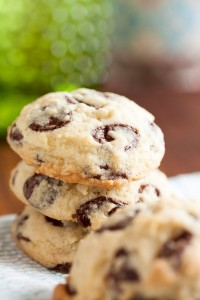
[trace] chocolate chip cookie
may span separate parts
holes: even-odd
[[[80,183],[88,185],[108,187],[117,187],[127,183],[128,181],[140,179],[159,166],[165,151],[163,135],[159,127],[155,124],[153,115],[148,112],[139,106],[134,102],[122,96],[110,93],[101,93],[93,90],[85,89],[79,89],[70,93],[64,92],[59,92],[47,94],[28,105],[23,108],[19,116],[13,123],[8,132],[8,141],[12,149],[16,152],[29,164],[35,167],[37,173],[41,173],[51,177],[72,183]]]
[[[86,235],[86,231],[82,227],[75,223],[71,222],[65,222],[53,219],[43,215],[31,208],[27,206],[18,216],[12,227],[12,233],[17,246],[22,250],[31,258],[47,268],[68,273],[72,263],[80,240]]]
[[[120,211],[115,214],[98,230],[90,234],[80,245],[71,272],[70,282],[66,285],[61,285],[56,288],[55,292],[54,299],[93,300],[99,300],[104,299],[111,300],[115,299],[124,300],[198,300],[200,295],[200,205],[198,202],[184,201],[177,199],[170,199],[164,205],[161,201],[154,205],[147,206],[143,204],[134,205]]]
[[[55,219],[73,221],[77,222],[82,226],[86,228],[96,229],[113,213],[119,208],[124,207],[132,203],[142,202],[147,203],[159,201],[163,197],[165,197],[170,194],[167,177],[160,170],[154,170],[142,180],[132,181],[121,187],[116,189],[108,189],[101,187],[88,186],[79,184],[66,183],[62,181],[40,174],[35,173],[35,168],[26,164],[25,162],[21,161],[12,172],[10,180],[10,187],[17,197],[24,203],[30,205],[35,209],[45,215]]]

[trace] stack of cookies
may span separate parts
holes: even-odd
[[[89,231],[99,228],[106,219],[118,209],[133,203],[142,202],[155,202],[170,193],[166,176],[157,169],[164,154],[164,142],[163,135],[160,129],[154,122],[154,117],[148,112],[129,99],[112,93],[102,93],[87,89],[80,89],[69,93],[65,92],[49,93],[23,108],[20,115],[8,130],[8,141],[11,147],[23,160],[16,167],[11,174],[10,185],[14,193],[26,206],[13,225],[13,236],[17,244],[27,255],[41,264],[49,268],[68,272],[80,241]]]

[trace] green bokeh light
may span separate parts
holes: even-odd
[[[107,60],[110,47],[110,42],[113,28],[112,7],[111,0],[33,0],[0,0],[0,109],[0,133],[5,132],[5,128],[18,113],[23,105],[38,96],[50,91],[73,84],[77,86],[85,86],[89,87],[94,86],[102,81],[106,73]]]

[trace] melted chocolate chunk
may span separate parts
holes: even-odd
[[[29,203],[36,208],[40,210],[42,210],[50,206],[54,203],[59,192],[55,189],[52,187],[48,187],[48,188],[45,194],[42,195],[41,200],[41,202],[39,198],[37,202],[33,200],[36,200],[34,199],[29,199]]]
[[[181,256],[183,253],[188,244],[191,242],[193,236],[189,231],[185,230],[184,230],[177,236],[167,241],[163,246],[158,254],[159,259],[160,258],[165,258],[174,260],[173,261],[174,267],[176,267],[179,265]]]
[[[101,175],[96,175],[91,177],[94,179],[100,180],[101,179]]]
[[[120,248],[115,254],[115,255],[111,264],[110,270],[107,275],[106,279],[108,283],[109,284],[113,285],[116,291],[120,292],[121,291],[120,286],[121,283],[126,282],[136,282],[140,281],[140,277],[139,274],[136,269],[130,266],[129,258],[129,254],[127,250],[123,248]]]
[[[40,164],[45,162],[44,161],[44,160],[41,159],[39,154],[36,154],[36,158],[35,156],[36,161],[40,163]]]
[[[22,233],[18,233],[16,236],[18,240],[22,240],[27,242],[31,242],[32,241],[28,238],[24,236],[23,235]]]
[[[77,292],[68,282],[65,287],[66,291],[68,295],[72,295],[72,296],[77,294]]]
[[[160,191],[155,185],[149,184],[144,184],[146,185],[141,185],[138,191],[139,193],[143,193],[144,190],[150,186],[151,187],[154,189],[157,196],[158,198],[161,194]]]
[[[27,200],[31,197],[32,194],[34,189],[39,186],[42,181],[45,180],[50,184],[52,185],[61,186],[63,185],[63,182],[59,180],[52,178],[49,177],[45,175],[41,174],[36,174],[35,172],[35,174],[28,178],[25,182],[23,187],[23,191],[24,195]],[[50,190],[49,186],[48,189],[49,190]],[[51,200],[50,202],[52,202]],[[51,191],[52,193],[52,190]]]
[[[72,263],[65,263],[63,264],[59,264],[52,268],[50,269],[52,270],[60,272],[67,274],[69,274],[70,270],[72,266]]]
[[[86,202],[87,203],[82,204],[76,211],[76,213],[74,217],[76,217],[77,221],[84,227],[92,226],[91,225],[90,216],[89,218],[90,213],[96,209],[99,210],[103,204],[104,205],[106,203],[111,203],[115,205],[115,207],[119,207],[117,208],[124,206],[124,203],[120,202],[108,197],[102,196],[101,196]],[[113,208],[109,213],[108,211],[108,215],[113,211],[114,213]]]
[[[54,203],[57,196],[59,192],[56,188],[58,186],[62,186],[63,182],[59,180],[52,178],[42,174],[34,174],[25,181],[23,188],[23,192],[25,197],[32,206],[39,210],[45,209]],[[46,180],[48,184],[47,186],[43,187],[43,189],[41,189],[41,196],[39,197],[35,197],[33,200],[31,197],[34,190],[35,189],[40,185],[43,180]]]
[[[71,122],[71,117],[72,113],[71,112],[67,114],[69,118],[66,120],[65,118],[64,120],[59,118],[60,117],[51,116],[46,124],[41,124],[34,122],[29,125],[29,129],[30,127],[33,131],[40,132],[52,131],[53,130],[58,129],[65,126],[66,125],[70,122]]]
[[[50,223],[54,226],[59,227],[64,227],[64,225],[62,221],[51,218],[47,216],[45,216],[46,221]]]
[[[23,139],[23,136],[19,129],[17,127],[16,123],[14,123],[11,128],[10,133],[10,139],[14,141],[19,142]]]
[[[28,215],[23,215],[20,219],[17,224],[18,227],[23,225],[25,222],[29,217]]]
[[[46,176],[41,174],[35,174],[33,175],[26,180],[23,187],[23,191],[24,195],[27,200],[30,198],[32,194],[34,189],[40,184],[42,180],[44,180]]]
[[[106,164],[107,165],[101,165],[100,168],[101,169],[105,170],[106,176],[108,180],[117,179],[117,178],[128,179],[128,176],[124,173],[122,173],[115,171],[110,167]],[[101,175],[99,175],[95,176],[95,177],[99,176],[100,177],[95,179],[100,179],[101,177]]]
[[[126,249],[122,248],[121,248],[118,250],[117,251],[115,254],[115,257],[128,256],[128,251]]]
[[[136,213],[132,216],[129,216],[119,221],[114,224],[113,224],[106,226],[102,226],[100,229],[96,230],[97,233],[101,233],[108,230],[111,231],[115,231],[123,229],[129,225],[135,218],[140,211],[140,210],[137,209],[135,212]]]
[[[106,125],[98,127],[92,132],[92,135],[95,140],[100,143],[111,142],[115,139],[109,134],[109,133],[116,130],[123,129],[125,134],[127,132],[131,133],[132,137],[132,141],[124,147],[125,152],[126,151],[136,147],[139,139],[139,133],[137,129],[125,124],[109,124],[111,125]]]
[[[109,216],[116,212],[121,206],[117,206],[115,207],[110,211],[108,212],[108,216]],[[124,205],[126,205],[125,203]]]

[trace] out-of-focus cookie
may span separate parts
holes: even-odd
[[[142,180],[133,181],[117,189],[108,189],[101,187],[95,187],[78,184],[65,183],[41,174],[36,174],[34,167],[28,166],[25,162],[21,161],[12,172],[10,180],[10,186],[12,190],[19,199],[26,204],[28,204],[43,214],[55,219],[73,221],[77,222],[84,227],[96,229],[113,213],[119,208],[133,203],[142,202],[147,203],[159,201],[162,198],[167,196],[171,193],[168,184],[168,180],[164,173],[158,170],[153,171]]]
[[[112,299],[123,300],[198,300],[200,293],[200,206],[199,202],[187,201],[183,201],[179,199],[169,199],[169,201],[163,202],[148,206],[141,204],[130,206],[116,213],[98,230],[90,234],[80,245],[70,274],[71,278],[70,283],[64,286],[60,285],[55,291],[54,299],[93,300],[114,300]]]
[[[121,186],[131,180],[136,180],[144,177],[152,170],[158,167],[163,157],[165,149],[162,131],[154,122],[154,116],[139,106],[134,102],[122,96],[110,93],[101,93],[93,90],[85,89],[79,89],[70,93],[64,92],[59,92],[47,94],[28,105],[23,108],[19,117],[17,118],[9,129],[8,136],[8,141],[12,149],[20,155],[28,164],[32,165],[36,168],[36,172],[71,183],[82,183],[87,185],[111,187]]]
[[[77,224],[72,222],[63,222],[45,216],[34,210],[30,207],[26,207],[18,216],[14,223],[13,222],[12,233],[13,237],[18,247],[25,252],[28,256],[42,265],[48,268],[66,273],[68,273],[74,258],[79,242],[86,234],[83,228]]]

